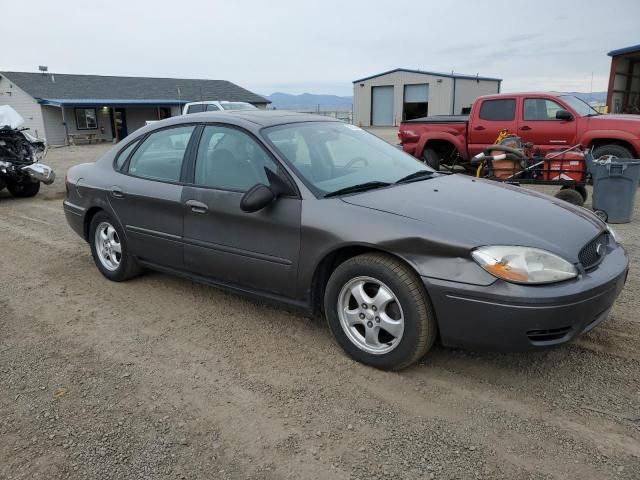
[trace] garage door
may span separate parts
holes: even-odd
[[[428,102],[428,84],[414,84],[412,85],[405,85],[404,98],[404,103],[424,103]]]
[[[377,126],[393,126],[393,104],[394,86],[378,86],[376,87],[372,87],[372,111],[371,115],[372,121],[372,125]]]

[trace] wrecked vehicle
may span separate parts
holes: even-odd
[[[55,172],[49,167],[39,162],[46,155],[47,147],[44,141],[29,134],[26,128],[21,128],[23,124],[23,119],[11,106],[0,106],[0,190],[6,187],[14,197],[31,197],[36,195],[40,188],[40,183],[51,184],[55,179]]]

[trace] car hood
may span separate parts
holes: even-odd
[[[633,128],[640,129],[640,115],[622,114],[604,114],[602,115],[596,115],[588,118],[589,122],[589,128],[615,128],[613,122],[619,125],[621,121]]]
[[[606,227],[595,215],[583,208],[574,206],[561,200],[520,187],[459,175],[448,175],[417,182],[380,189],[342,197],[342,202],[405,217],[429,225],[424,231],[426,236],[433,235],[469,249],[484,245],[522,245],[544,249],[562,256],[570,261],[577,262],[578,253],[584,245],[601,233]]]

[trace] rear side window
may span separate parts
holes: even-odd
[[[487,100],[482,103],[479,115],[480,119],[491,121],[511,121],[515,119],[515,99],[498,99],[496,100]]]
[[[184,156],[191,136],[196,126],[186,126],[160,130],[148,136],[131,157],[128,172],[135,176],[164,181],[175,182],[179,181]]]
[[[116,159],[115,166],[116,170],[121,170],[124,164],[128,158],[139,142],[138,139],[130,144],[119,153]]]
[[[203,112],[205,108],[205,105],[203,104],[193,104],[195,105],[190,105],[187,109],[187,114],[189,114]]]
[[[219,107],[213,104],[208,104],[206,107],[206,111],[219,111],[220,109]]]

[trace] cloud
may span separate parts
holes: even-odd
[[[35,71],[43,63],[55,72],[226,79],[257,91],[275,90],[350,95],[354,79],[399,67],[503,77],[503,88],[521,88],[535,83],[540,90],[555,88],[560,84],[581,84],[579,79],[594,76],[599,79],[608,75],[609,63],[606,51],[637,43],[637,20],[640,16],[640,3],[634,0],[563,2],[555,0],[490,0],[483,2],[460,0],[455,4],[434,1],[396,0],[392,5],[362,0],[285,0],[232,2],[227,0],[140,0],[132,1],[113,0],[105,4],[78,0],[35,0],[3,4],[3,38],[19,38],[3,51],[0,69]],[[25,19],[32,18],[37,11],[38,25],[25,33]],[[616,17],[615,23],[601,23],[594,29],[596,19]]]

